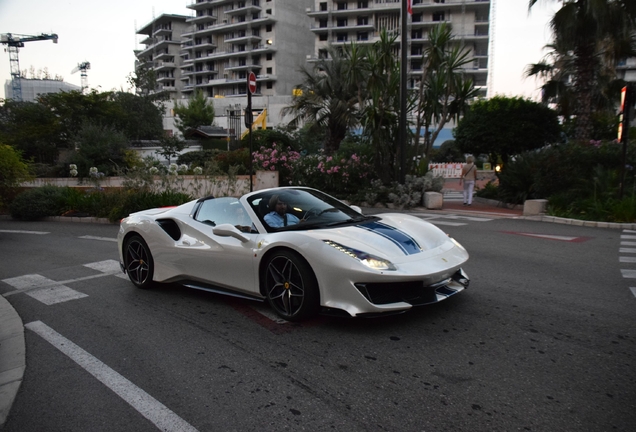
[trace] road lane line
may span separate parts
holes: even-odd
[[[630,287],[630,289],[633,295],[636,297],[636,288],[634,287]]]
[[[619,262],[624,263],[636,263],[636,257],[625,257],[621,256],[620,258],[619,256]]]
[[[41,235],[50,234],[50,232],[29,231],[23,230],[0,230],[0,233],[13,233],[26,234],[30,234]]]
[[[636,248],[619,248],[619,253],[636,253]]]
[[[636,240],[636,235],[621,235],[620,237],[621,239],[630,240]]]
[[[26,328],[36,333],[88,372],[125,401],[162,431],[186,432],[190,431],[194,432],[198,430],[188,423],[143,390],[93,356],[40,321],[35,321],[25,325]]]
[[[636,242],[626,241],[621,241],[620,244],[622,246],[636,246]]]
[[[100,237],[94,236],[86,235],[84,236],[80,236],[77,238],[84,239],[97,240],[104,241],[117,242],[117,239],[115,238]]]

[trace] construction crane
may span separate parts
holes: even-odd
[[[88,87],[87,78],[87,70],[90,69],[90,63],[86,61],[81,63],[80,63],[71,71],[71,75],[79,71],[81,71],[81,92],[83,93],[85,89],[89,88]]]
[[[19,64],[19,48],[23,48],[25,42],[48,40],[53,40],[53,43],[57,43],[58,39],[58,34],[43,34],[34,36],[30,35],[24,35],[7,33],[0,35],[0,43],[7,45],[10,58],[10,62],[12,82],[13,101],[22,101],[21,76]]]

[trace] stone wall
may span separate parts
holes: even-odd
[[[219,177],[209,178],[204,176],[186,175],[178,175],[169,183],[173,189],[182,192],[189,193],[195,197],[212,196],[233,196],[238,197],[249,192],[249,176],[245,175],[236,176],[236,181],[231,181],[226,177]],[[39,178],[29,182],[25,182],[21,186],[25,188],[38,187],[46,185],[61,186],[89,189],[98,186],[102,188],[122,188],[126,180],[124,177],[105,177],[100,179],[98,184],[89,179],[67,178]],[[254,176],[253,191],[275,187],[279,185],[278,171],[257,171]],[[155,179],[157,190],[162,190],[161,179],[158,175]]]

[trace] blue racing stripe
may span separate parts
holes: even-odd
[[[406,233],[398,229],[382,223],[376,222],[370,222],[362,225],[358,225],[358,227],[377,234],[389,240],[398,246],[406,255],[415,254],[421,252],[422,250],[418,243],[410,236]]]

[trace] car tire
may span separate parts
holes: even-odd
[[[124,263],[126,271],[132,283],[139,288],[145,289],[150,288],[154,285],[153,281],[154,271],[154,261],[147,243],[138,235],[134,235],[126,240],[124,247]]]
[[[317,313],[320,303],[319,291],[315,276],[310,266],[296,253],[285,250],[276,252],[268,258],[262,279],[264,291],[268,302],[277,315],[288,321],[298,321],[311,317]]]

